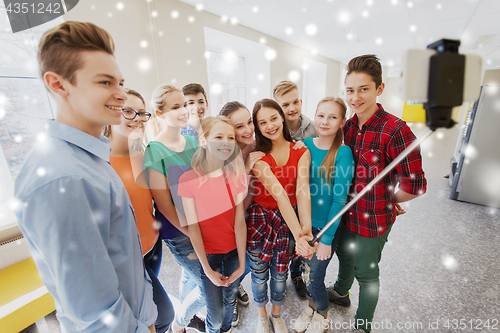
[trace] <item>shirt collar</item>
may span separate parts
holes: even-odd
[[[108,162],[109,162],[109,156],[110,150],[109,141],[105,136],[101,135],[97,138],[75,128],[71,126],[52,120],[47,120],[47,135],[70,143]]]
[[[379,119],[382,119],[385,113],[384,109],[380,103],[377,103],[378,109],[363,126],[366,126],[366,128],[371,128],[371,129],[375,128],[378,123]],[[356,114],[352,117],[352,125],[356,127],[357,129],[358,125],[358,118]]]

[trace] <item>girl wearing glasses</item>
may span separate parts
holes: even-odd
[[[155,323],[156,332],[166,332],[174,317],[173,305],[157,277],[160,269],[162,253],[161,240],[153,211],[152,195],[147,185],[145,174],[142,167],[144,157],[142,140],[144,125],[149,119],[151,115],[145,111],[145,103],[143,97],[136,91],[129,89],[124,89],[128,96],[122,111],[122,122],[118,125],[109,125],[105,127],[103,135],[109,138],[111,150],[110,155],[110,163],[123,182],[131,200],[133,206],[142,247],[145,267],[152,281],[153,291],[153,299],[158,309],[158,317]]]

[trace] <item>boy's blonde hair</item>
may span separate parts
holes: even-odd
[[[335,173],[335,163],[336,157],[338,150],[342,145],[344,137],[342,127],[339,127],[335,137],[326,155],[319,168],[321,176],[322,176],[327,184],[331,182],[334,177]],[[319,106],[324,103],[331,102],[338,104],[341,108],[342,119],[345,119],[346,115],[347,107],[345,103],[341,98],[330,97],[326,97],[319,101],[317,106],[316,113]]]
[[[39,43],[37,56],[39,67],[39,73],[42,79],[46,72],[50,71],[58,74],[69,81],[73,85],[75,82],[75,72],[84,66],[81,58],[80,53],[86,51],[102,51],[114,56],[114,42],[110,34],[105,30],[89,22],[84,22],[68,21],[46,31],[42,36]]]
[[[149,142],[153,138],[159,135],[162,129],[160,122],[156,113],[157,110],[163,113],[163,109],[165,106],[165,100],[168,94],[174,92],[178,92],[182,93],[179,89],[171,85],[163,84],[157,87],[152,93],[151,108],[151,118],[146,129],[146,142]]]
[[[289,81],[282,81],[276,85],[273,90],[273,96],[275,100],[280,97],[286,94],[295,89],[299,90],[298,89],[297,85],[293,82]]]
[[[200,178],[200,186],[207,181],[207,174],[208,174],[214,171],[209,168],[207,161],[208,161],[208,148],[200,145],[198,149],[194,154],[192,159],[191,166]],[[244,174],[245,170],[242,157],[240,155],[240,151],[239,147],[235,142],[233,154],[224,162],[224,169],[227,168],[235,174],[234,182],[237,186],[242,185],[246,185],[240,182],[239,180],[242,174]],[[214,117],[210,116],[206,118],[202,121],[202,133],[200,133],[200,137],[208,138],[211,130],[216,123],[223,122],[231,126],[236,133],[236,131],[233,124],[229,118],[225,116],[218,115]]]

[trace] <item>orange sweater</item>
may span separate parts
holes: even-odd
[[[145,255],[154,245],[158,239],[159,235],[159,231],[154,228],[156,220],[153,214],[153,208],[152,195],[150,190],[147,186],[145,175],[143,172],[135,178],[133,170],[137,173],[142,172],[143,154],[132,157],[124,157],[110,156],[110,163],[123,182],[130,198],[135,214],[136,222],[140,237],[143,255]]]

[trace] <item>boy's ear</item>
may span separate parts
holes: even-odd
[[[60,75],[54,72],[49,71],[44,74],[43,79],[46,85],[51,92],[62,97],[66,97],[68,95],[67,84],[69,84],[68,80],[63,79]]]
[[[380,96],[383,92],[385,88],[385,84],[383,83],[381,83],[377,89],[377,96]]]

